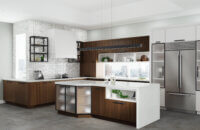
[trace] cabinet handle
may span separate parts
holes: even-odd
[[[125,103],[117,102],[112,102],[115,104],[119,104],[123,105]]]
[[[199,67],[197,65],[197,79],[199,76]]]
[[[182,42],[186,40],[184,39],[180,39],[176,40],[173,41],[177,42]]]

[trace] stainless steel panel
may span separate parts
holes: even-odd
[[[195,76],[196,78],[195,73],[195,67],[196,69],[195,60],[195,50],[183,50],[185,51],[180,51],[180,55],[182,60],[179,62],[181,62],[180,65],[180,73],[181,71],[180,78],[180,93],[191,93],[195,94],[195,81],[196,83]]]
[[[179,63],[178,61],[179,51],[166,51],[165,54],[165,82],[166,92],[179,92],[179,70],[178,72],[179,68]]]
[[[196,41],[193,41],[189,42],[177,42],[169,43],[165,44],[165,50],[169,51],[176,50],[194,50],[196,47]]]
[[[166,108],[169,109],[177,110],[181,111],[194,112],[196,107],[195,108],[195,103],[196,99],[195,101],[196,96],[193,94],[188,94],[172,93],[166,93]]]
[[[197,70],[196,68],[197,74],[197,90],[200,91],[200,61],[199,63],[200,59],[200,41],[197,41],[197,50],[198,50],[196,59],[197,61]]]

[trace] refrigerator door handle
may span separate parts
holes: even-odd
[[[181,96],[189,96],[193,94],[189,94],[179,93],[166,93],[170,95]]]
[[[178,72],[180,72],[179,76],[180,80],[179,82],[180,82],[179,88],[182,88],[182,55],[180,53],[180,62],[179,60],[180,64],[180,71]]]
[[[177,85],[178,89],[180,84],[179,83],[179,76],[180,78],[179,73],[179,69],[178,72],[177,79],[178,79],[177,81]],[[178,56],[178,69],[180,65],[179,66],[180,62],[180,54],[176,55]]]
[[[197,65],[197,79],[199,76],[199,67]]]

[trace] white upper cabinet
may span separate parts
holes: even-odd
[[[53,44],[53,47],[52,45],[55,54],[55,58],[77,58],[77,49],[76,36],[74,32],[65,30],[57,29],[53,29],[49,31],[51,32],[50,39],[50,44]]]
[[[197,40],[200,40],[200,25],[198,26],[197,27]]]
[[[165,30],[164,29],[162,30],[154,30],[152,33],[152,43],[161,42],[163,42],[161,43],[165,42]]]
[[[192,41],[196,40],[196,31],[195,26],[186,26],[188,27],[183,27],[171,28],[166,30],[166,42],[173,42],[177,40]]]

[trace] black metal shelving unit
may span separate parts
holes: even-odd
[[[34,36],[30,36],[30,40],[29,38],[30,42],[30,62],[48,62],[48,44],[49,40],[48,42],[48,37]]]

